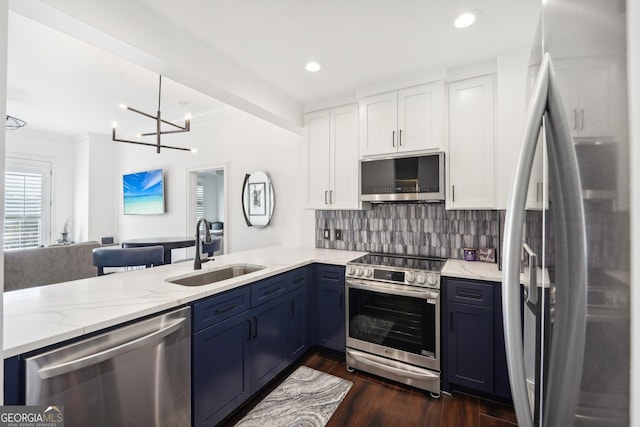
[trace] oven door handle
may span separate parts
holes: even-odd
[[[439,291],[426,288],[414,288],[407,286],[403,286],[403,289],[399,289],[398,286],[391,285],[379,282],[361,281],[356,281],[348,279],[346,283],[347,288],[355,288],[394,295],[411,297],[423,299],[435,299],[439,298]]]
[[[400,368],[379,362],[361,352],[349,349],[347,351],[351,357],[363,364],[374,367],[406,377],[422,380],[439,381],[440,377],[439,373],[427,371],[425,368],[420,369],[420,372]]]

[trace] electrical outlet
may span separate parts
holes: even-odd
[[[326,228],[325,228],[323,232],[323,237],[325,240],[329,240],[330,238],[330,229]]]
[[[335,240],[340,241],[338,240],[342,240],[342,230],[338,229],[336,229],[335,232]]]

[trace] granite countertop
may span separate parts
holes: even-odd
[[[281,273],[316,262],[329,264],[342,265],[365,254],[364,252],[311,248],[271,247],[217,256],[214,261],[204,263],[201,272],[240,263],[266,266],[262,270],[209,285],[190,287],[169,283],[165,280],[194,274],[193,264],[189,262],[171,264],[148,269],[138,270],[13,291],[4,293],[4,358],[8,358],[100,330],[188,303]]]

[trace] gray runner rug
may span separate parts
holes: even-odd
[[[303,366],[301,366],[248,413],[236,426],[245,427],[257,426],[262,427],[271,426],[275,427],[292,426],[325,426],[328,421],[352,385],[350,381]]]

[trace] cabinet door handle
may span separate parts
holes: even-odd
[[[402,146],[402,129],[400,129],[399,132],[399,139],[398,137],[399,146]]]
[[[574,109],[573,112],[573,129],[576,130],[578,129],[578,114],[577,109]]]
[[[580,129],[584,129],[584,109],[581,109],[580,112]]]
[[[254,328],[253,336],[254,338],[257,337],[258,333],[258,321],[257,317],[253,316]]]
[[[395,133],[397,132],[393,131],[392,132],[392,146],[395,147]]]
[[[333,200],[332,196],[333,190],[330,190],[329,193],[329,204],[333,204]]]
[[[247,341],[249,341],[251,340],[252,330],[252,323],[250,319],[248,319],[246,320],[247,324]]]
[[[324,200],[325,204],[328,204],[327,199],[328,191],[323,192],[325,193],[324,196]]]
[[[236,307],[236,305],[237,304],[233,303],[228,306],[222,308],[216,309],[216,313],[222,313],[230,310]]]
[[[452,202],[455,202],[455,185],[452,185]]]
[[[450,310],[450,330],[453,331],[454,319],[453,310]]]

